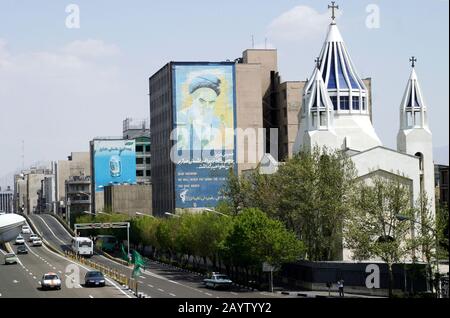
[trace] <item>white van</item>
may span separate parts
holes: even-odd
[[[31,230],[29,226],[27,225],[23,225],[22,228],[22,234],[31,234]]]
[[[74,237],[72,240],[72,245],[71,243],[72,250],[76,255],[91,257],[93,254],[93,243],[91,239],[84,237]]]

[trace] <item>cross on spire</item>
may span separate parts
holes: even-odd
[[[332,20],[334,23],[335,19],[335,9],[337,9],[338,11],[339,7],[338,5],[335,5],[335,1],[330,2],[333,4],[329,5],[328,4],[328,9],[330,9],[331,7],[332,11]]]
[[[315,60],[316,66],[318,69],[320,68],[321,60],[318,56]]]
[[[411,64],[414,69],[415,66],[415,62],[417,62],[417,58],[416,60],[415,56],[413,56],[410,58],[410,62],[413,64]]]

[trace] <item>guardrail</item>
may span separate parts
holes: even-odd
[[[132,288],[136,283],[134,279],[130,278],[126,275],[121,273],[117,270],[90,260],[82,256],[76,254],[71,251],[65,251],[65,256],[81,264],[86,265],[101,272],[105,275],[116,281],[124,286],[128,286],[129,288],[135,290]]]

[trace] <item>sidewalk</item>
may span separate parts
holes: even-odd
[[[332,290],[330,294],[328,291],[286,291],[282,290],[284,291],[276,291],[276,293],[295,297],[312,298],[342,298],[339,295],[338,291],[334,290]],[[345,298],[385,298],[387,297],[376,296],[366,295],[345,293]]]

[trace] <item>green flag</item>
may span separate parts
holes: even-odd
[[[132,252],[132,261],[134,264],[134,268],[132,274],[132,276],[133,278],[140,274],[140,271],[141,267],[145,266],[145,262],[141,255],[136,251],[134,249]]]
[[[121,251],[123,260],[127,261],[127,262],[129,261],[128,254],[125,250],[125,248],[123,244],[121,244]]]

